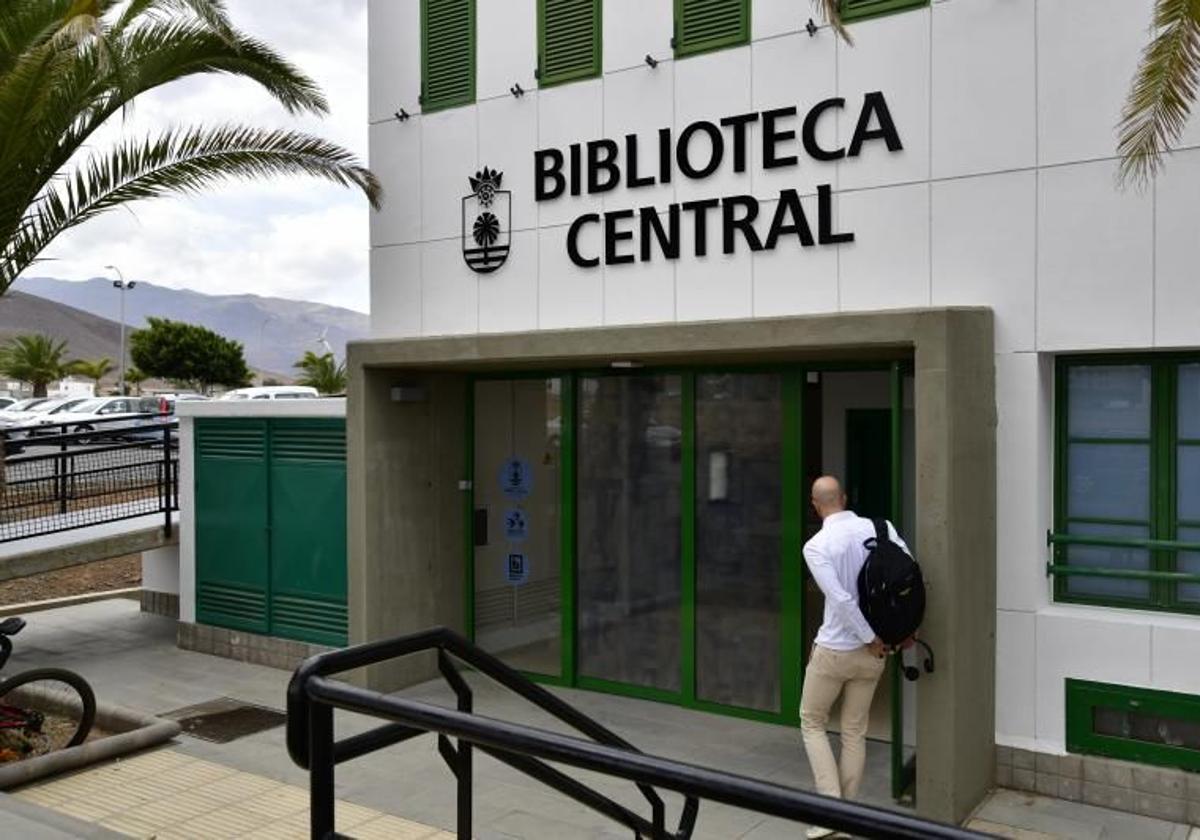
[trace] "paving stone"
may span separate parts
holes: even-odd
[[[1061,798],[1070,801],[1077,802],[1082,801],[1083,796],[1082,791],[1083,783],[1081,779],[1060,776],[1058,779],[1058,791],[1057,795]]]
[[[1164,768],[1144,766],[1135,766],[1132,770],[1134,790],[1182,799],[1187,796],[1187,774],[1182,771],[1169,768]]]
[[[1109,799],[1109,790],[1108,786],[1102,783],[1089,781],[1084,780],[1082,787],[1082,795],[1083,801],[1089,804],[1105,807]]]
[[[1038,774],[1058,774],[1058,757],[1047,753],[1035,753],[1035,769]]]
[[[1112,786],[1132,790],[1134,786],[1133,781],[1133,774],[1134,766],[1124,762],[1108,761],[1108,783]]]
[[[1065,777],[1078,780],[1083,780],[1083,764],[1082,757],[1077,755],[1065,755],[1059,757],[1059,774]]]
[[[1109,784],[1109,775],[1107,762],[1102,759],[1090,756],[1086,756],[1082,758],[1083,766],[1083,778],[1085,782],[1090,782],[1102,784]]]
[[[1018,790],[1033,791],[1036,787],[1036,783],[1035,772],[1031,769],[1019,768],[1014,766],[1012,770],[1012,787]]]

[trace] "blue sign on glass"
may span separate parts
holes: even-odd
[[[524,584],[528,578],[529,570],[529,564],[527,556],[522,553],[510,553],[507,555],[506,578],[509,583],[516,585]]]
[[[504,518],[505,538],[511,542],[524,542],[528,537],[528,523],[525,512],[519,508],[511,508],[505,512]]]
[[[504,461],[501,467],[499,475],[500,486],[504,495],[511,499],[523,499],[529,496],[532,491],[533,477],[531,466],[527,460],[514,457]]]

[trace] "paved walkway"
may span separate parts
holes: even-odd
[[[50,664],[78,670],[92,682],[100,699],[156,714],[226,696],[282,710],[287,672],[180,650],[174,646],[174,621],[141,614],[134,602],[114,600],[37,613],[19,637],[10,670]],[[564,697],[646,751],[795,786],[812,788],[812,780],[796,730],[597,693],[561,690]],[[432,830],[453,830],[455,822],[454,784],[432,737],[422,737],[337,767],[337,794],[346,814],[363,815],[359,808],[404,818]],[[626,838],[613,824],[478,752],[475,763],[475,835],[483,840],[523,838]],[[1187,827],[1084,805],[1001,791],[976,814],[981,827],[1015,837],[1144,838],[1190,840]],[[222,745],[181,736],[169,750],[170,760],[187,762],[283,791],[306,788],[307,775],[287,759],[281,726]],[[699,840],[794,838],[801,836],[799,825],[706,802],[701,808],[695,837]],[[487,681],[475,681],[477,711],[494,717],[556,729],[562,728]],[[887,789],[887,746],[871,743],[864,796],[869,801],[892,808]],[[606,794],[645,813],[645,802],[631,785],[587,773],[571,771]],[[439,682],[414,687],[405,694],[452,705],[451,693]],[[347,714],[337,719],[338,737],[368,729],[373,722]],[[681,798],[667,793],[669,819],[677,819]],[[99,816],[100,823],[120,815],[115,810]]]

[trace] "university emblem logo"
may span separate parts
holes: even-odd
[[[511,193],[507,190],[501,190],[502,173],[485,167],[468,179],[473,193],[462,198],[462,244],[464,259],[471,269],[479,273],[490,273],[501,267],[507,259],[511,238]]]

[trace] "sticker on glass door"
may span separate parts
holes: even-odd
[[[508,582],[515,585],[519,585],[523,584],[527,581],[529,573],[529,564],[527,556],[523,553],[509,553],[507,557],[506,578]]]
[[[502,465],[499,474],[500,487],[503,494],[510,499],[523,499],[528,497],[532,491],[533,476],[531,467],[528,461],[522,458],[513,457],[505,460]]]

